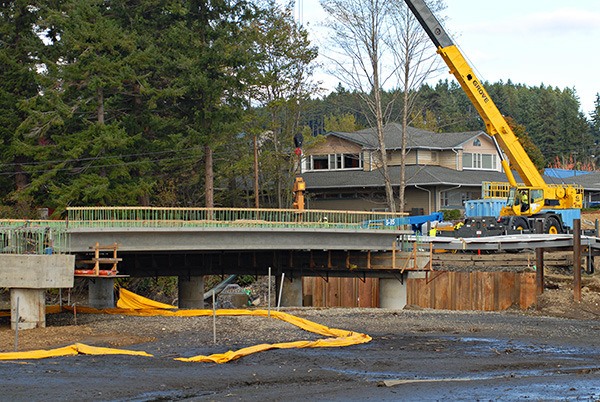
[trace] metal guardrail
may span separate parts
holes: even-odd
[[[335,229],[342,228],[379,230],[392,230],[398,227],[368,227],[371,221],[400,218],[407,214],[401,213],[319,210],[269,209],[198,208],[126,207],[67,207],[67,224],[69,228],[90,227],[258,227],[265,228],[272,227],[283,228],[306,227]]]
[[[25,225],[21,222],[21,226],[8,226],[0,227],[0,254],[60,254],[65,253],[69,250],[70,237],[63,222],[63,227],[37,226]],[[7,223],[3,220],[2,225]]]

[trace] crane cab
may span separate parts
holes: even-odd
[[[526,187],[511,187],[509,191],[506,207],[503,208],[500,215],[503,216],[531,216],[541,211],[545,205],[544,200],[544,191],[542,188]]]

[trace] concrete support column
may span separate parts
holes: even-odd
[[[29,329],[40,327],[45,327],[45,288],[73,288],[74,278],[73,274],[75,255],[34,255],[0,254],[0,288],[9,288],[11,300],[11,325],[13,329]]]
[[[13,330],[17,329],[17,324],[19,329],[31,329],[46,326],[45,311],[45,289],[10,288],[11,310],[11,327]]]
[[[302,307],[302,295],[303,297],[302,288],[302,278],[293,278],[292,280],[284,279],[281,297],[281,307]]]
[[[407,303],[407,299],[406,280],[401,282],[399,279],[387,279],[381,278],[379,281],[380,308],[403,309]]]
[[[178,276],[178,307],[184,309],[204,309],[204,281],[203,276]]]
[[[103,278],[97,277],[88,279],[88,298],[90,307],[99,309],[110,308],[115,308],[114,289],[114,278]]]

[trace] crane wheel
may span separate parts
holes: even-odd
[[[513,220],[514,229],[519,231],[528,230],[529,228],[529,224],[528,226],[527,220],[521,217],[518,217]]]
[[[560,223],[556,217],[551,216],[544,219],[544,224],[543,229],[544,233],[551,234],[558,234],[562,233],[562,229]]]

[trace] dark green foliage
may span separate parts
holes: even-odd
[[[256,278],[255,276],[251,275],[240,275],[242,276],[238,276],[237,279],[236,283],[242,287],[247,286],[255,282]]]
[[[32,160],[23,154],[19,149],[35,144],[36,138],[19,136],[16,131],[28,115],[20,109],[20,103],[35,95],[39,89],[36,83],[36,68],[41,52],[44,47],[41,39],[36,33],[43,6],[43,2],[39,8],[30,6],[30,2],[20,0],[0,3],[0,190],[0,203],[13,205],[16,210],[23,211],[28,209],[27,201],[23,198],[20,203],[14,192],[22,190],[28,185],[28,178],[23,171],[24,166]]]
[[[462,213],[460,210],[456,209],[445,209],[447,210],[443,210],[439,211],[442,212],[444,221],[452,221],[457,220],[462,218]]]
[[[247,111],[247,101],[261,55],[253,51],[260,33],[254,25],[263,11],[248,2],[198,1],[173,2],[139,1],[66,0],[31,7],[25,2],[2,3],[0,26],[3,44],[12,42],[13,46],[0,45],[0,131],[0,205],[15,201],[62,210],[66,205],[201,205],[203,196],[207,195],[205,178],[216,181],[223,192],[215,198],[222,206],[237,202],[237,192],[220,186],[230,181],[234,188],[245,185],[234,180],[249,174],[248,169],[230,169],[230,160],[243,160],[252,152],[239,137]],[[207,151],[214,153],[214,163],[203,159]],[[213,168],[217,175],[204,174]]]

